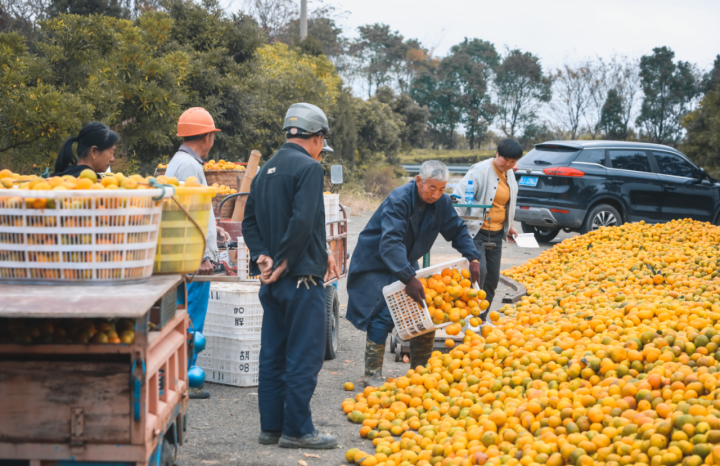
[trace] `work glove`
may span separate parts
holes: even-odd
[[[480,269],[480,265],[479,262],[470,262],[470,267],[469,269],[471,277],[470,276],[472,284],[473,283],[477,283],[479,287],[481,283]]]
[[[408,296],[421,305],[426,299],[424,288],[421,282],[414,276],[406,285],[405,291]]]

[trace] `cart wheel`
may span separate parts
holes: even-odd
[[[390,351],[392,353],[396,353],[396,348],[397,342],[394,334],[395,333],[391,334]]]
[[[162,452],[161,451],[160,466],[174,466],[174,456],[171,444],[169,443],[167,439],[163,439]]]
[[[392,349],[393,347],[395,351],[391,351],[395,354],[394,358],[395,362],[402,362],[403,358],[402,353],[402,351],[400,347],[400,343],[393,343]]]
[[[339,318],[339,300],[337,290],[334,286],[325,286],[326,300],[327,330],[326,343],[325,360],[335,359],[337,355],[338,349],[339,329],[340,325]]]

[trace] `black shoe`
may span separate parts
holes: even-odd
[[[282,431],[261,431],[258,439],[258,443],[265,445],[273,445],[278,444],[282,435]]]
[[[337,440],[335,436],[325,434],[321,434],[317,430],[301,437],[291,437],[284,435],[280,438],[278,446],[284,448],[295,448],[318,449],[331,449],[337,447]]]
[[[200,388],[190,388],[189,391],[189,399],[209,399],[210,395],[209,391],[205,391]]]

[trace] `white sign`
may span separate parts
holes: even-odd
[[[519,247],[526,248],[539,248],[539,245],[536,240],[533,233],[529,233],[525,234],[519,234],[514,237],[515,241]]]

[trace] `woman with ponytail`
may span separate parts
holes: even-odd
[[[118,140],[118,135],[102,123],[92,122],[82,128],[77,136],[67,139],[62,146],[55,164],[55,173],[51,176],[71,175],[77,177],[84,169],[91,169],[100,176],[106,171],[114,160],[113,154]],[[77,141],[77,158],[73,150],[73,145]]]

